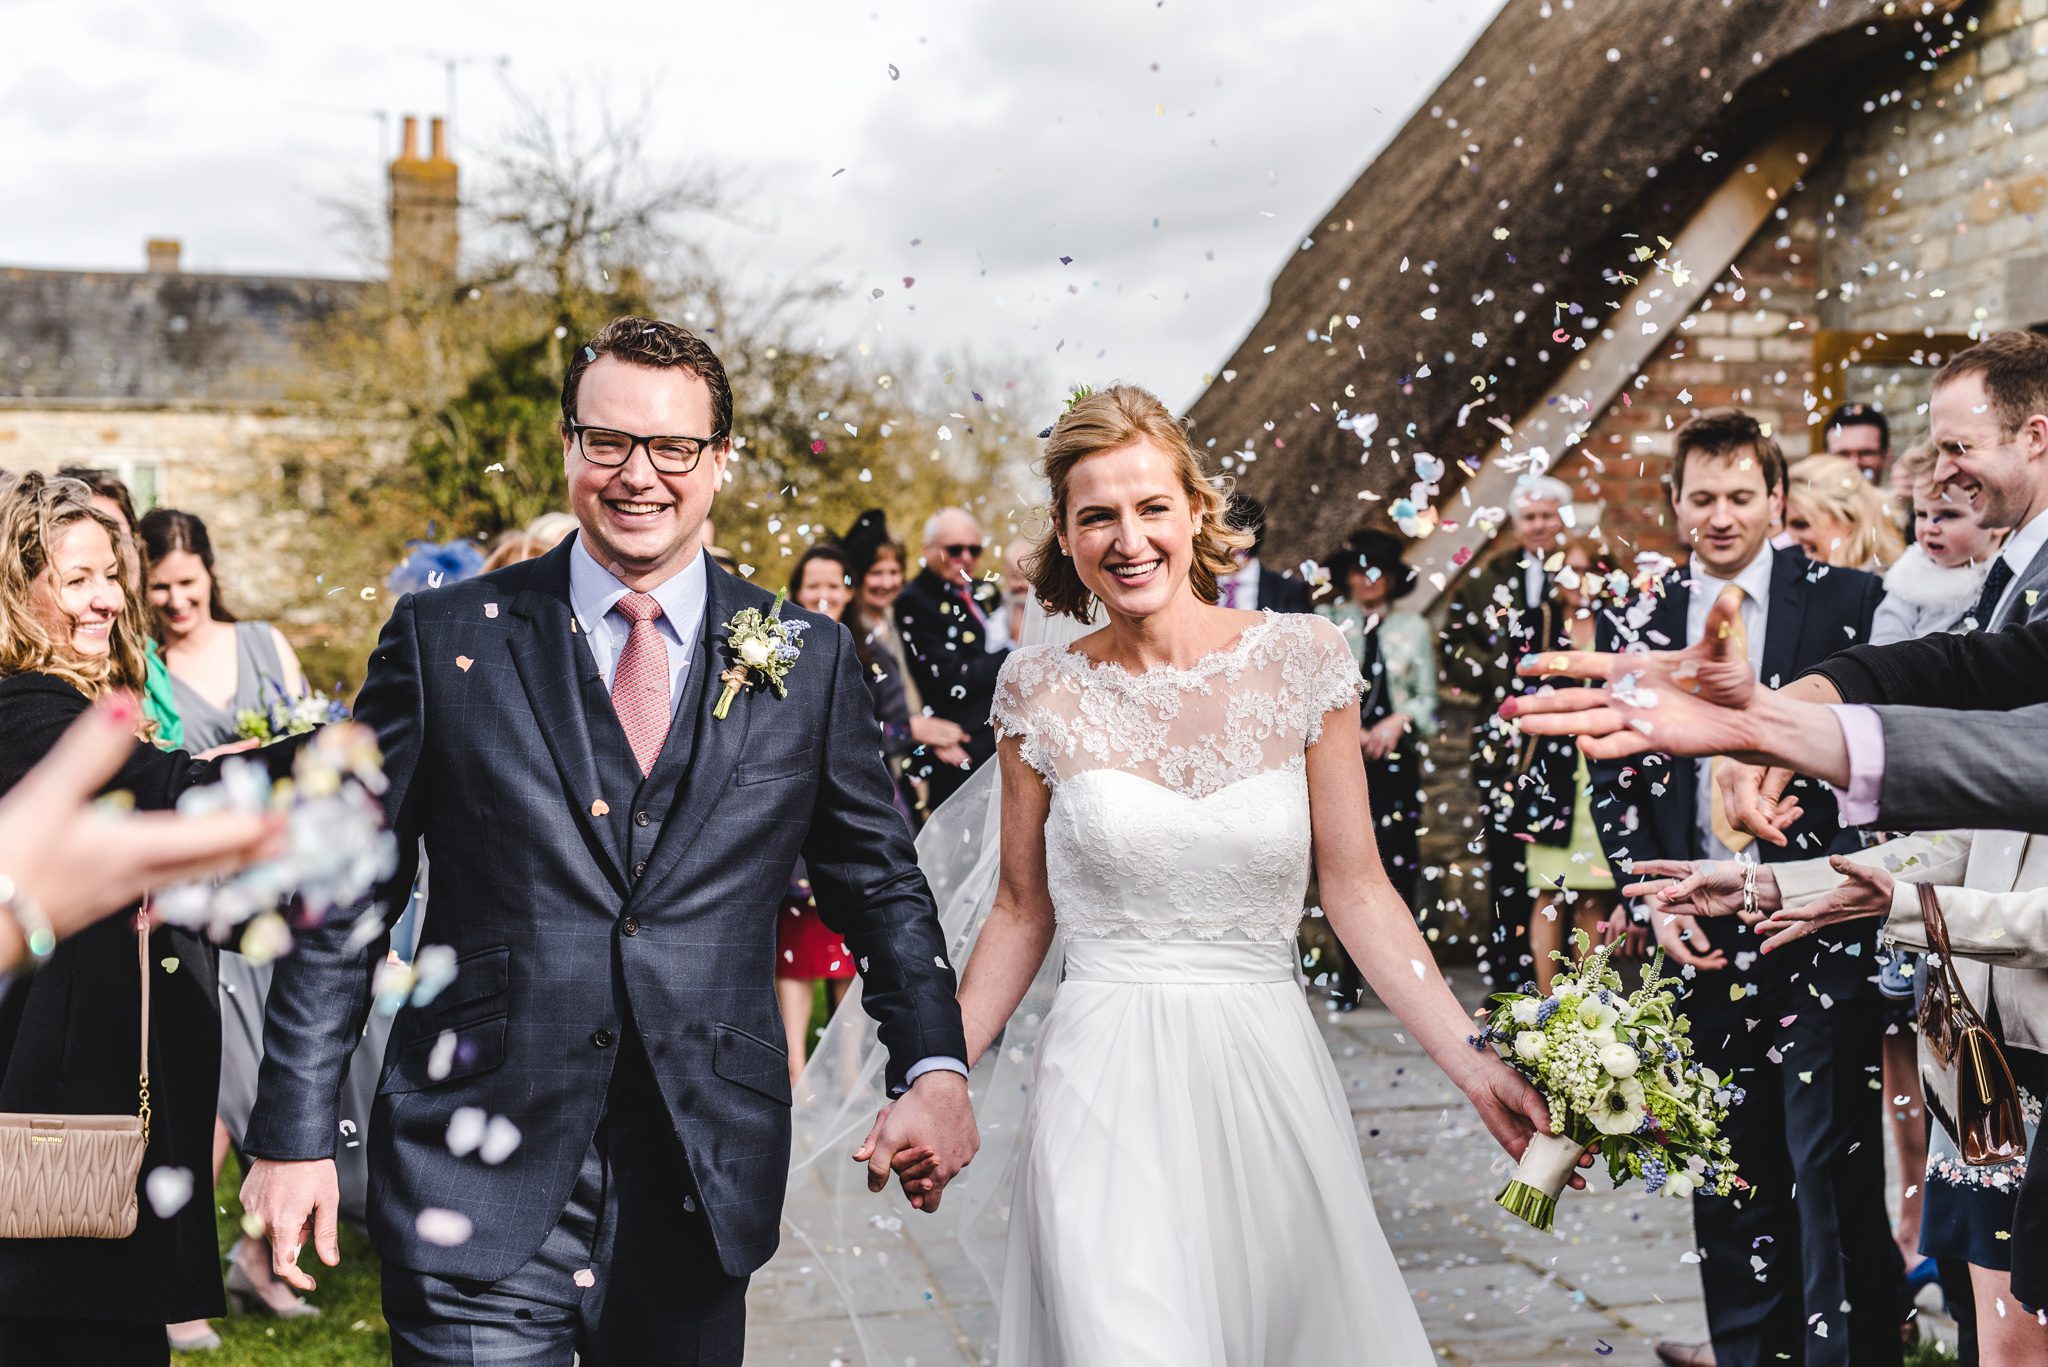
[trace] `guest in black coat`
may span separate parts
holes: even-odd
[[[1264,505],[1247,494],[1232,493],[1223,518],[1232,529],[1249,533],[1254,540],[1248,552],[1241,552],[1237,571],[1219,581],[1219,602],[1226,607],[1306,614],[1313,610],[1308,584],[1269,568],[1259,559],[1266,538],[1267,514]]]
[[[1726,1367],[1793,1361],[1813,1367],[1882,1367],[1899,1363],[1904,1267],[1886,1216],[1879,1075],[1884,1006],[1874,984],[1876,936],[1869,922],[1762,957],[1759,938],[1736,917],[1705,926],[1658,912],[1649,918],[1660,942],[1692,983],[1684,1003],[1698,1060],[1748,1092],[1724,1129],[1747,1191],[1735,1198],[1695,1197],[1695,1220],[1713,1354]],[[1739,593],[1745,649],[1765,683],[1787,682],[1834,651],[1866,640],[1883,585],[1872,575],[1817,565],[1794,548],[1774,550],[1767,539],[1782,510],[1786,465],[1776,442],[1745,414],[1725,410],[1695,418],[1677,432],[1670,493],[1678,532],[1693,548],[1689,564],[1666,573],[1640,608],[1601,613],[1597,646],[1609,652],[1636,642],[1673,650],[1701,638],[1709,607],[1723,593]],[[1618,871],[1641,859],[1809,858],[1856,849],[1855,832],[1840,829],[1832,797],[1801,780],[1803,816],[1786,848],[1754,843],[1731,829],[1714,798],[1710,768],[1689,759],[1651,753],[1632,762],[1593,763],[1593,813],[1609,860]],[[1686,1361],[1691,1347],[1661,1345],[1664,1361]]]
[[[984,548],[978,523],[965,509],[947,508],[929,518],[925,527],[924,568],[897,596],[893,604],[895,620],[924,704],[934,716],[953,722],[966,732],[967,766],[940,763],[931,755],[919,767],[918,777],[929,779],[929,803],[934,809],[963,783],[969,772],[995,755],[995,738],[990,718],[995,682],[1010,648],[1004,631],[1000,585],[978,582],[975,570]]]
[[[151,1124],[141,1179],[159,1168],[201,1175],[202,1187],[174,1208],[140,1198],[136,1230],[124,1239],[0,1240],[0,1363],[119,1365],[168,1361],[164,1324],[224,1313],[213,1205],[208,1190],[220,1045],[213,953],[205,940],[183,930],[159,927],[149,936]],[[85,485],[31,473],[0,501],[0,793],[13,788],[96,698],[120,687],[140,694],[145,680],[143,607],[124,587],[130,580],[116,526],[91,507]],[[138,1107],[139,967],[133,917],[117,916],[74,934],[0,1000],[0,1111],[56,1115],[134,1113]],[[141,808],[169,808],[184,788],[213,776],[211,767],[142,743],[107,788],[128,792]]]

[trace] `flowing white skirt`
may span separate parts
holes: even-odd
[[[1080,940],[1068,944],[1065,976],[1044,1025],[1016,1177],[1002,1295],[999,1367],[1405,1367],[1435,1360],[1377,1219],[1343,1089],[1295,978],[1292,944]]]

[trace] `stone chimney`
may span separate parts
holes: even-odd
[[[418,118],[404,117],[401,152],[390,168],[390,275],[394,283],[407,288],[450,283],[456,278],[459,247],[457,166],[448,158],[445,121],[437,116],[430,121],[430,155],[423,159],[418,150]]]
[[[145,247],[148,274],[165,275],[178,274],[180,270],[181,241],[175,238],[148,238]]]

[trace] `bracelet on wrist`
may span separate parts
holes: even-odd
[[[0,913],[12,921],[21,936],[32,966],[48,958],[56,946],[56,936],[53,927],[36,902],[8,875],[0,872]]]

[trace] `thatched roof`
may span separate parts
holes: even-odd
[[[1859,107],[1863,66],[1927,53],[1916,27],[1938,35],[1943,0],[1926,21],[1877,0],[1694,0],[1673,4],[1628,0],[1512,0],[1401,132],[1313,226],[1272,284],[1269,307],[1191,411],[1195,431],[1270,508],[1274,559],[1318,555],[1360,522],[1372,506],[1357,500],[1363,487],[1394,497],[1415,479],[1407,455],[1427,450],[1445,461],[1447,490],[1499,443],[1488,416],[1515,421],[1561,377],[1573,352],[1551,340],[1559,307],[1585,310],[1562,321],[1576,335],[1609,312],[1626,287],[1611,279],[1635,247],[1676,233],[1759,137],[1799,113],[1843,117]],[[1339,425],[1367,413],[1378,416],[1370,453],[1358,434]]]

